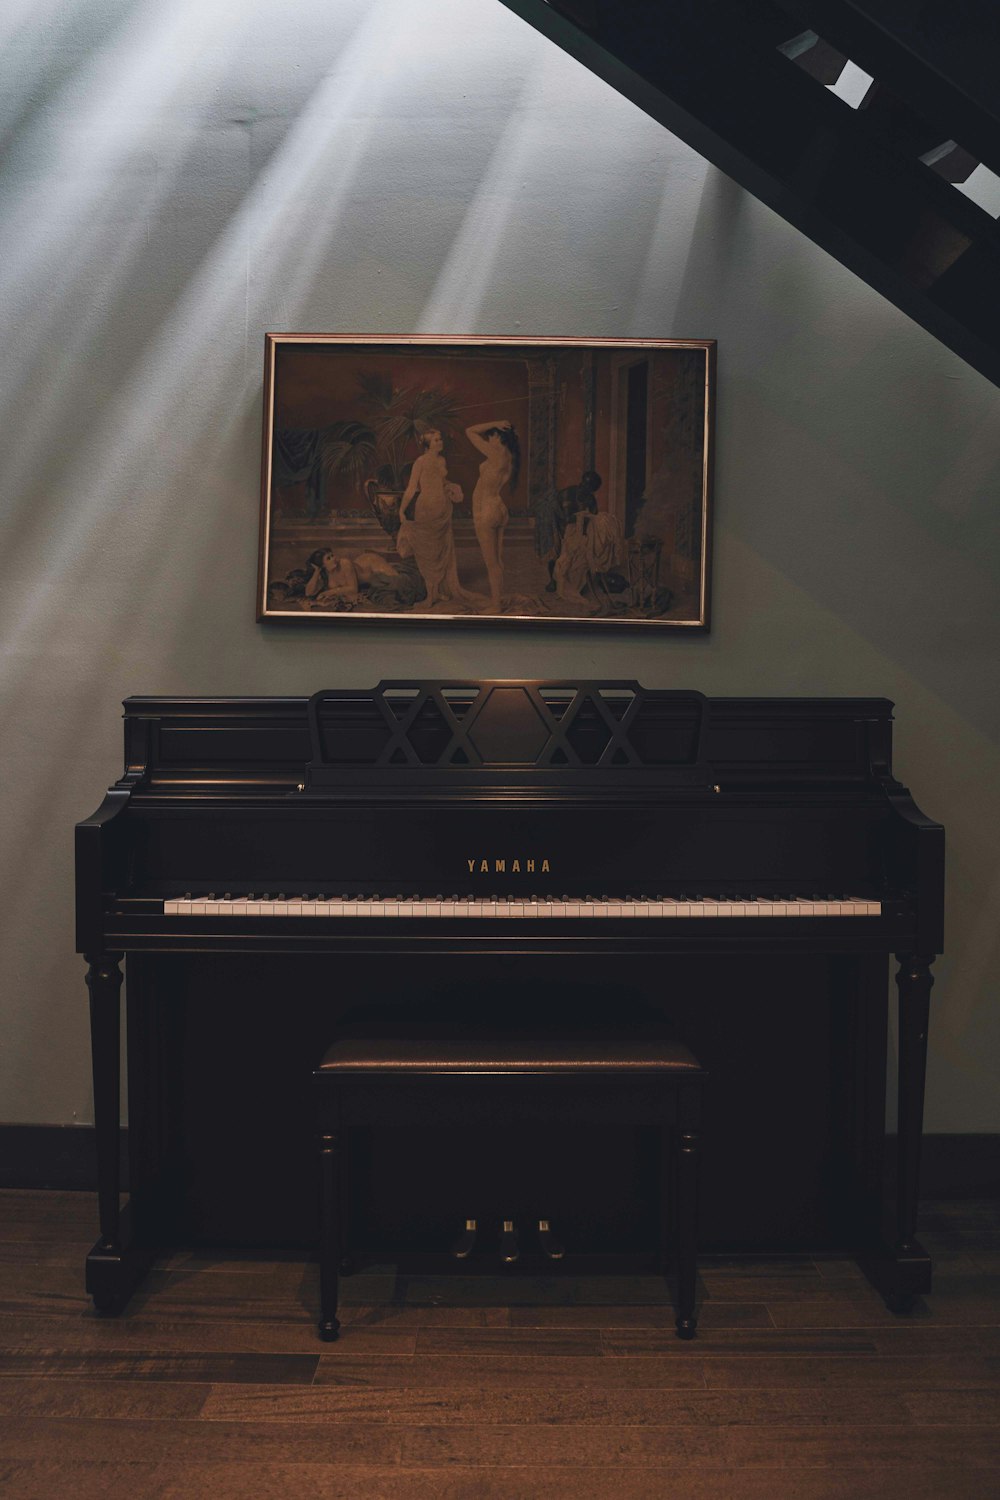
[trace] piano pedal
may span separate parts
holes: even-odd
[[[501,1262],[506,1265],[513,1265],[518,1261],[520,1254],[517,1233],[513,1221],[504,1219],[500,1243],[500,1252]]]
[[[454,1244],[451,1251],[453,1258],[460,1260],[469,1259],[475,1247],[477,1238],[477,1221],[473,1219],[466,1219],[463,1231]]]
[[[558,1240],[553,1232],[549,1221],[541,1218],[538,1222],[538,1238],[543,1253],[549,1260],[558,1261],[565,1257],[565,1246]]]

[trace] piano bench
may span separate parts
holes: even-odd
[[[699,1156],[704,1069],[683,1043],[663,1038],[588,1040],[493,1039],[459,1040],[350,1036],[333,1042],[314,1073],[322,1141],[321,1208],[321,1339],[337,1339],[338,1272],[350,1245],[347,1204],[345,1155],[349,1129],[358,1125],[413,1124],[432,1115],[435,1122],[467,1127],[486,1102],[509,1119],[516,1116],[518,1098],[529,1096],[553,1124],[605,1121],[659,1127],[671,1156],[677,1292],[676,1327],[679,1338],[695,1337],[696,1241]]]

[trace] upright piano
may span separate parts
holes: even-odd
[[[349,1001],[364,1008],[393,997],[418,1028],[444,991],[472,1026],[493,1027],[509,1002],[528,1023],[630,1025],[629,997],[694,1033],[713,1080],[709,1112],[717,1124],[707,1172],[724,1185],[707,1205],[713,1243],[781,1248],[814,1213],[805,1235],[849,1243],[894,1308],[930,1289],[931,1261],[915,1236],[931,969],[943,934],[943,828],[923,815],[891,769],[892,704],[882,699],[706,698],[694,692],[644,690],[636,681],[401,680],[301,697],[132,697],[125,702],[125,769],[96,812],[77,826],[77,946],[88,962],[101,1235],[87,1259],[87,1288],[101,1310],[122,1308],[161,1242],[179,1236],[280,1241],[308,1180],[266,1152],[290,1119],[287,1153],[310,1158],[300,1105],[313,1066]],[[897,1168],[891,1195],[883,1187],[889,956],[898,959]],[[202,1153],[217,1184],[239,1160],[261,1216],[253,1225],[211,1216],[215,1188],[198,1173]],[[127,961],[130,1202],[121,1206],[119,1008],[123,959]],[[239,1074],[244,1092],[231,1108],[223,1102],[228,1074]]]

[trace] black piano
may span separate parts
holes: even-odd
[[[931,1262],[915,1236],[931,963],[942,947],[944,829],[923,815],[891,770],[892,705],[884,699],[708,699],[695,692],[645,690],[634,681],[554,681],[395,681],[301,698],[129,698],[125,704],[125,773],[77,832],[77,944],[88,961],[101,1233],[87,1260],[87,1287],[99,1309],[120,1310],[163,1243],[307,1245],[315,1234],[315,1183],[307,1077],[343,1018],[393,1007],[419,1029],[460,1013],[468,1026],[626,1026],[649,1014],[679,1030],[711,1071],[702,1240],[713,1249],[851,1247],[894,1308],[930,1289]],[[434,1140],[367,1144],[360,1205],[372,1242],[425,1251],[466,1214],[455,1184],[468,1181],[477,1143]],[[648,1230],[639,1167],[583,1134],[562,1146],[559,1214],[580,1248],[641,1250]],[[890,955],[899,992],[896,1173],[888,1193],[884,1157]],[[123,958],[128,962],[129,1202],[120,1206],[120,998]],[[405,1154],[410,1145],[439,1166],[430,1183]]]

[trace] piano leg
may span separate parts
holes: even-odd
[[[98,1311],[112,1313],[120,1312],[148,1267],[152,1253],[140,1253],[131,1245],[127,1215],[120,1207],[120,992],[123,978],[120,967],[121,953],[87,955],[88,969],[86,980],[90,994],[90,1011],[100,1236],[86,1259],[86,1287]]]
[[[890,1305],[898,1305],[899,1310],[907,1310],[917,1295],[931,1291],[931,1264],[929,1256],[916,1238],[930,993],[933,983],[931,971],[932,956],[900,955],[896,981],[899,992],[899,1029],[897,1214],[895,1256],[898,1272],[898,1290]]]
[[[866,1273],[893,1312],[910,1312],[917,1297],[931,1292],[932,1266],[930,1256],[915,1236],[919,1202],[919,1183],[930,991],[934,982],[930,971],[933,957],[899,953],[896,979],[899,997],[898,1116],[895,1239],[888,1224],[884,1227],[885,1241],[860,1259]]]

